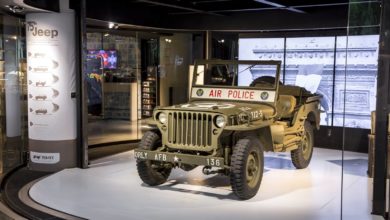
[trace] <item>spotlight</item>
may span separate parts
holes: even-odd
[[[113,28],[115,24],[113,22],[109,22],[108,26],[110,30],[111,29]]]
[[[24,8],[20,6],[14,5],[5,5],[6,9],[7,8],[14,13],[20,13],[24,11]]]

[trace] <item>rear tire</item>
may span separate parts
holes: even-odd
[[[247,137],[239,140],[234,147],[233,152],[231,159],[231,165],[230,180],[233,191],[237,197],[244,200],[249,199],[253,197],[257,194],[263,176],[264,160],[263,149],[261,144],[259,140],[255,138],[251,137]]]
[[[170,174],[172,169],[171,167],[167,167],[165,163],[157,161],[145,160],[137,159],[137,170],[140,177],[143,182],[151,186],[159,185],[165,183],[168,178]],[[161,146],[161,140],[159,135],[154,132],[149,131],[144,134],[141,140],[139,147],[145,150],[154,150]]]
[[[302,169],[307,167],[309,164],[311,160],[313,152],[314,138],[313,128],[309,121],[305,121],[304,128],[304,135],[302,141],[302,142],[296,150],[291,151],[291,157],[293,165],[298,169]]]

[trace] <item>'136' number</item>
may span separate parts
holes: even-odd
[[[206,159],[207,165],[212,166],[220,166],[221,164],[219,159],[209,158]]]

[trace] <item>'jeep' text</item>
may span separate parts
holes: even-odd
[[[27,29],[29,32],[33,32],[31,34],[34,36],[44,36],[48,37],[53,38],[58,36],[58,30],[50,29],[40,29],[37,27],[37,23],[35,21],[34,21],[27,22],[28,25]]]

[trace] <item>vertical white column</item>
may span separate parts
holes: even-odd
[[[37,170],[57,170],[63,168],[76,166],[76,140],[77,136],[76,121],[76,98],[71,96],[76,92],[75,83],[75,52],[75,14],[71,11],[59,13],[34,13],[26,15],[27,62],[28,84],[28,115],[29,131],[30,167]]]

